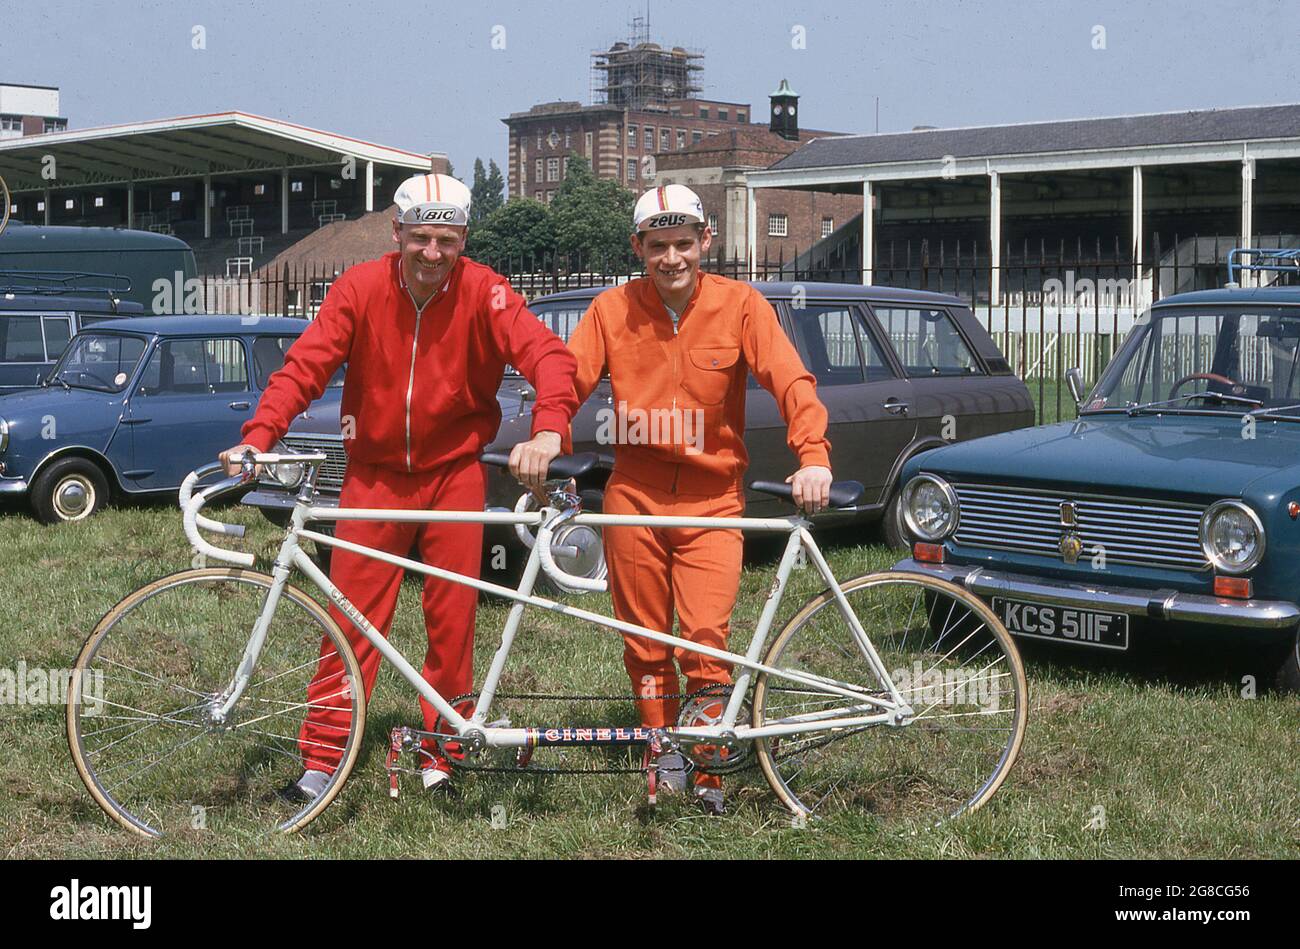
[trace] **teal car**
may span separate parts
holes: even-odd
[[[1280,687],[1300,691],[1300,312],[1300,287],[1245,288],[1187,292],[1161,301],[1143,315],[1092,391],[1084,396],[1077,369],[1069,378],[1080,412],[1077,420],[1004,433],[928,451],[904,466],[901,514],[913,542],[912,555],[895,568],[930,572],[964,586],[989,602],[1013,635],[1123,652],[1145,637],[1154,643],[1207,635],[1262,651]]]

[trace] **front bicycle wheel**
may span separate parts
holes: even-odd
[[[359,664],[346,637],[321,605],[293,586],[284,586],[258,660],[243,695],[223,720],[216,713],[230,687],[274,579],[265,573],[235,568],[206,568],[181,572],[155,581],[127,596],[103,616],[82,647],[69,687],[66,731],[76,768],[96,802],[119,824],[145,837],[209,830],[244,833],[299,830],[317,816],[335,797],[355,763],[364,727],[365,701]],[[328,771],[335,761],[337,766],[323,792],[310,801],[292,803],[278,793],[310,767]],[[324,672],[309,701],[307,688],[320,666]],[[313,710],[313,729],[304,734],[303,723]]]
[[[980,808],[1003,783],[1020,750],[1026,722],[1027,684],[1017,648],[1001,623],[984,603],[960,587],[926,575],[888,571],[860,576],[841,585],[845,597],[879,656],[884,670],[911,711],[897,723],[836,727],[756,740],[761,768],[782,802],[797,814],[820,815],[839,808],[861,809],[887,819],[928,825]],[[772,642],[764,663],[856,685],[873,698],[888,699],[889,692],[828,589],[805,604]],[[797,717],[820,714],[851,718],[875,711],[870,705],[761,672],[757,677],[753,703],[755,727],[788,724]]]

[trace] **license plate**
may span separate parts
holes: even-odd
[[[1128,649],[1129,619],[1127,614],[1083,610],[1075,608],[993,597],[992,609],[1012,634],[1096,647],[1123,650]]]

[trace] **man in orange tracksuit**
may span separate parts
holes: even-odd
[[[669,185],[643,194],[634,210],[633,250],[644,260],[647,276],[599,294],[568,341],[577,361],[577,397],[584,402],[607,368],[618,422],[608,429],[618,434],[615,467],[604,494],[604,513],[718,517],[741,516],[744,508],[742,476],[748,461],[743,439],[747,377],[750,372],[774,395],[788,427],[788,443],[801,465],[789,479],[797,505],[812,514],[828,505],[831,480],[826,410],[816,396],[814,383],[763,296],[745,283],[699,272],[699,261],[712,242],[698,196],[682,185]],[[611,527],[603,535],[615,616],[657,631],[671,633],[675,606],[682,638],[724,649],[742,569],[741,531],[720,529]],[[625,635],[625,658],[643,726],[660,727],[677,724],[679,688],[672,647]],[[728,664],[679,649],[677,654],[688,692],[731,681]],[[700,772],[695,777],[696,794],[709,814],[724,812],[720,778]],[[685,790],[685,766],[679,754],[660,755],[662,787]]]
[[[334,371],[347,361],[341,412],[349,463],[339,499],[342,508],[483,510],[485,477],[478,456],[498,431],[501,415],[496,396],[506,363],[515,366],[535,387],[531,440],[515,446],[509,459],[512,472],[531,488],[540,486],[578,404],[573,393],[574,358],[499,274],[462,256],[471,194],[464,184],[444,174],[412,176],[397,190],[393,235],[401,250],[348,269],[334,282],[316,319],[288,351],[283,368],[272,376],[254,417],[243,426],[244,443],[221,454],[223,464],[247,450],[269,451],[299,413],[320,396]],[[428,638],[423,677],[448,700],[471,689],[476,591],[467,585],[427,577],[422,601]],[[479,576],[483,525],[468,523],[427,524],[346,520],[336,523],[337,537],[405,557],[417,541],[423,562],[474,578]],[[341,759],[338,737],[348,716],[336,710],[343,666],[326,639],[316,675],[308,688],[309,712],[298,736],[305,772],[285,793],[301,801],[322,792]],[[338,547],[331,556],[331,579],[349,601],[387,637],[393,620],[403,569]],[[333,604],[329,613],[347,633],[361,665],[368,698],[382,657]],[[422,775],[426,789],[445,788],[450,768],[434,746],[425,744],[430,760]],[[422,700],[425,730],[433,731],[438,712]]]

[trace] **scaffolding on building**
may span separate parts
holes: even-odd
[[[629,40],[616,42],[607,50],[592,52],[592,103],[610,105],[633,110],[666,109],[669,101],[691,98],[703,90],[697,78],[702,69],[703,52],[678,46],[668,49],[650,41],[648,20],[638,16],[632,21]]]

